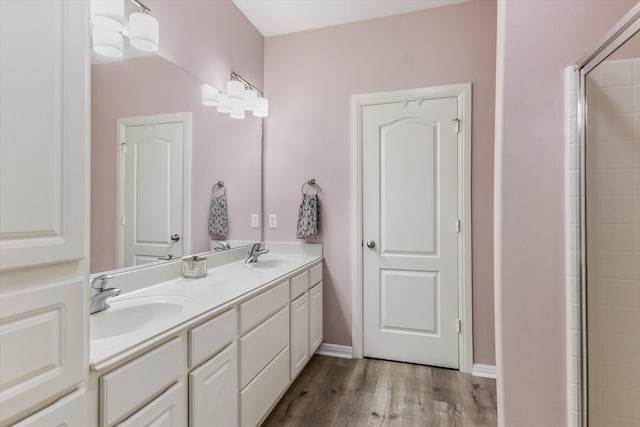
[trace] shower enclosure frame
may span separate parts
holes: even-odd
[[[569,205],[568,221],[577,220],[579,228],[575,243],[577,251],[568,251],[569,263],[575,262],[578,278],[577,285],[578,289],[573,291],[577,292],[579,306],[578,319],[579,340],[578,351],[579,366],[571,366],[571,360],[569,364],[569,369],[573,368],[578,370],[578,386],[575,391],[578,405],[578,415],[577,424],[573,425],[569,416],[569,426],[574,427],[588,427],[588,380],[587,327],[588,323],[587,312],[587,286],[586,267],[587,263],[586,240],[586,161],[585,155],[587,114],[586,83],[586,75],[635,34],[640,30],[640,3],[638,3],[613,27],[601,41],[597,48],[580,60],[575,68],[575,76],[577,80],[576,113],[576,129],[568,129],[569,133],[575,132],[578,145],[575,162],[578,167],[578,179],[574,181],[577,188],[570,188],[571,184],[567,184],[568,193],[574,192],[578,195],[574,206]],[[571,313],[570,301],[567,301],[567,311]],[[571,218],[571,212],[577,212],[577,218]],[[575,282],[570,281],[570,287],[575,286]],[[571,329],[573,325],[569,324],[567,330]],[[567,401],[571,402],[572,395]]]

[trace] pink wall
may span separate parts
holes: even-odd
[[[498,413],[500,426],[537,426],[558,427],[567,425],[566,386],[566,354],[564,246],[564,185],[563,70],[594,48],[607,31],[634,4],[636,0],[571,0],[555,1],[520,0],[500,2],[498,26],[498,75],[495,173],[496,177],[495,198],[496,341],[498,385]]]
[[[208,250],[207,215],[210,187],[219,179],[225,180],[228,190],[231,239],[260,240],[260,229],[249,229],[250,213],[261,213],[261,120],[249,116],[244,120],[234,120],[200,104],[200,80],[222,88],[234,70],[261,88],[263,82],[263,38],[230,0],[173,2],[150,0],[146,2],[160,23],[161,39],[160,54],[188,72],[182,70],[160,57],[152,57],[100,65],[92,67],[92,191],[91,272],[101,271],[115,267],[116,214],[115,210],[116,160],[116,118],[121,117],[188,111],[193,112],[192,184],[192,252]]]
[[[493,164],[496,2],[492,1],[473,1],[466,3],[409,14],[275,37],[265,38],[265,89],[272,102],[270,116],[265,123],[264,162],[264,214],[278,214],[278,229],[265,229],[265,241],[295,241],[295,228],[300,186],[308,176],[316,178],[321,188],[321,234],[318,240],[323,242],[325,257],[325,342],[351,345],[351,248],[350,199],[356,196],[350,193],[351,164],[350,97],[354,94],[469,82],[473,82],[473,131],[472,178],[474,340],[475,362],[494,365],[493,269],[492,237]]]
[[[161,24],[160,55],[187,70],[198,78],[224,90],[224,86],[228,80],[232,71],[239,74],[259,88],[263,87],[264,68],[263,45],[264,38],[230,0],[182,0],[178,1],[148,0],[144,2],[152,9],[152,13]]]

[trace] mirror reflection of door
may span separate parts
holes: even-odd
[[[118,268],[143,264],[169,258],[180,257],[189,252],[188,242],[185,242],[184,224],[188,224],[189,212],[189,204],[184,202],[189,193],[188,179],[185,175],[185,159],[189,159],[189,152],[191,132],[191,113],[176,113],[151,116],[118,119],[118,142],[120,146],[118,170],[119,180],[118,191],[119,239],[117,247]]]
[[[587,105],[585,151],[586,217],[586,273],[587,392],[588,400],[587,419],[589,427],[640,426],[640,289],[640,35],[637,33],[586,75],[586,95]]]

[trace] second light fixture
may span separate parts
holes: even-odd
[[[226,83],[226,94],[221,92],[212,86],[207,84],[201,85],[201,100],[204,106],[216,106],[218,112],[229,114],[231,118],[238,119],[243,119],[246,115],[246,110],[252,112],[255,117],[268,117],[268,101],[262,92],[250,83],[235,73],[231,73],[231,80]]]

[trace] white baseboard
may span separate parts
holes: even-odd
[[[352,347],[348,346],[333,344],[325,343],[323,342],[316,351],[316,354],[335,357],[351,359],[352,357]]]
[[[496,379],[496,367],[492,365],[474,364],[473,366],[472,375],[474,376],[488,378]]]

